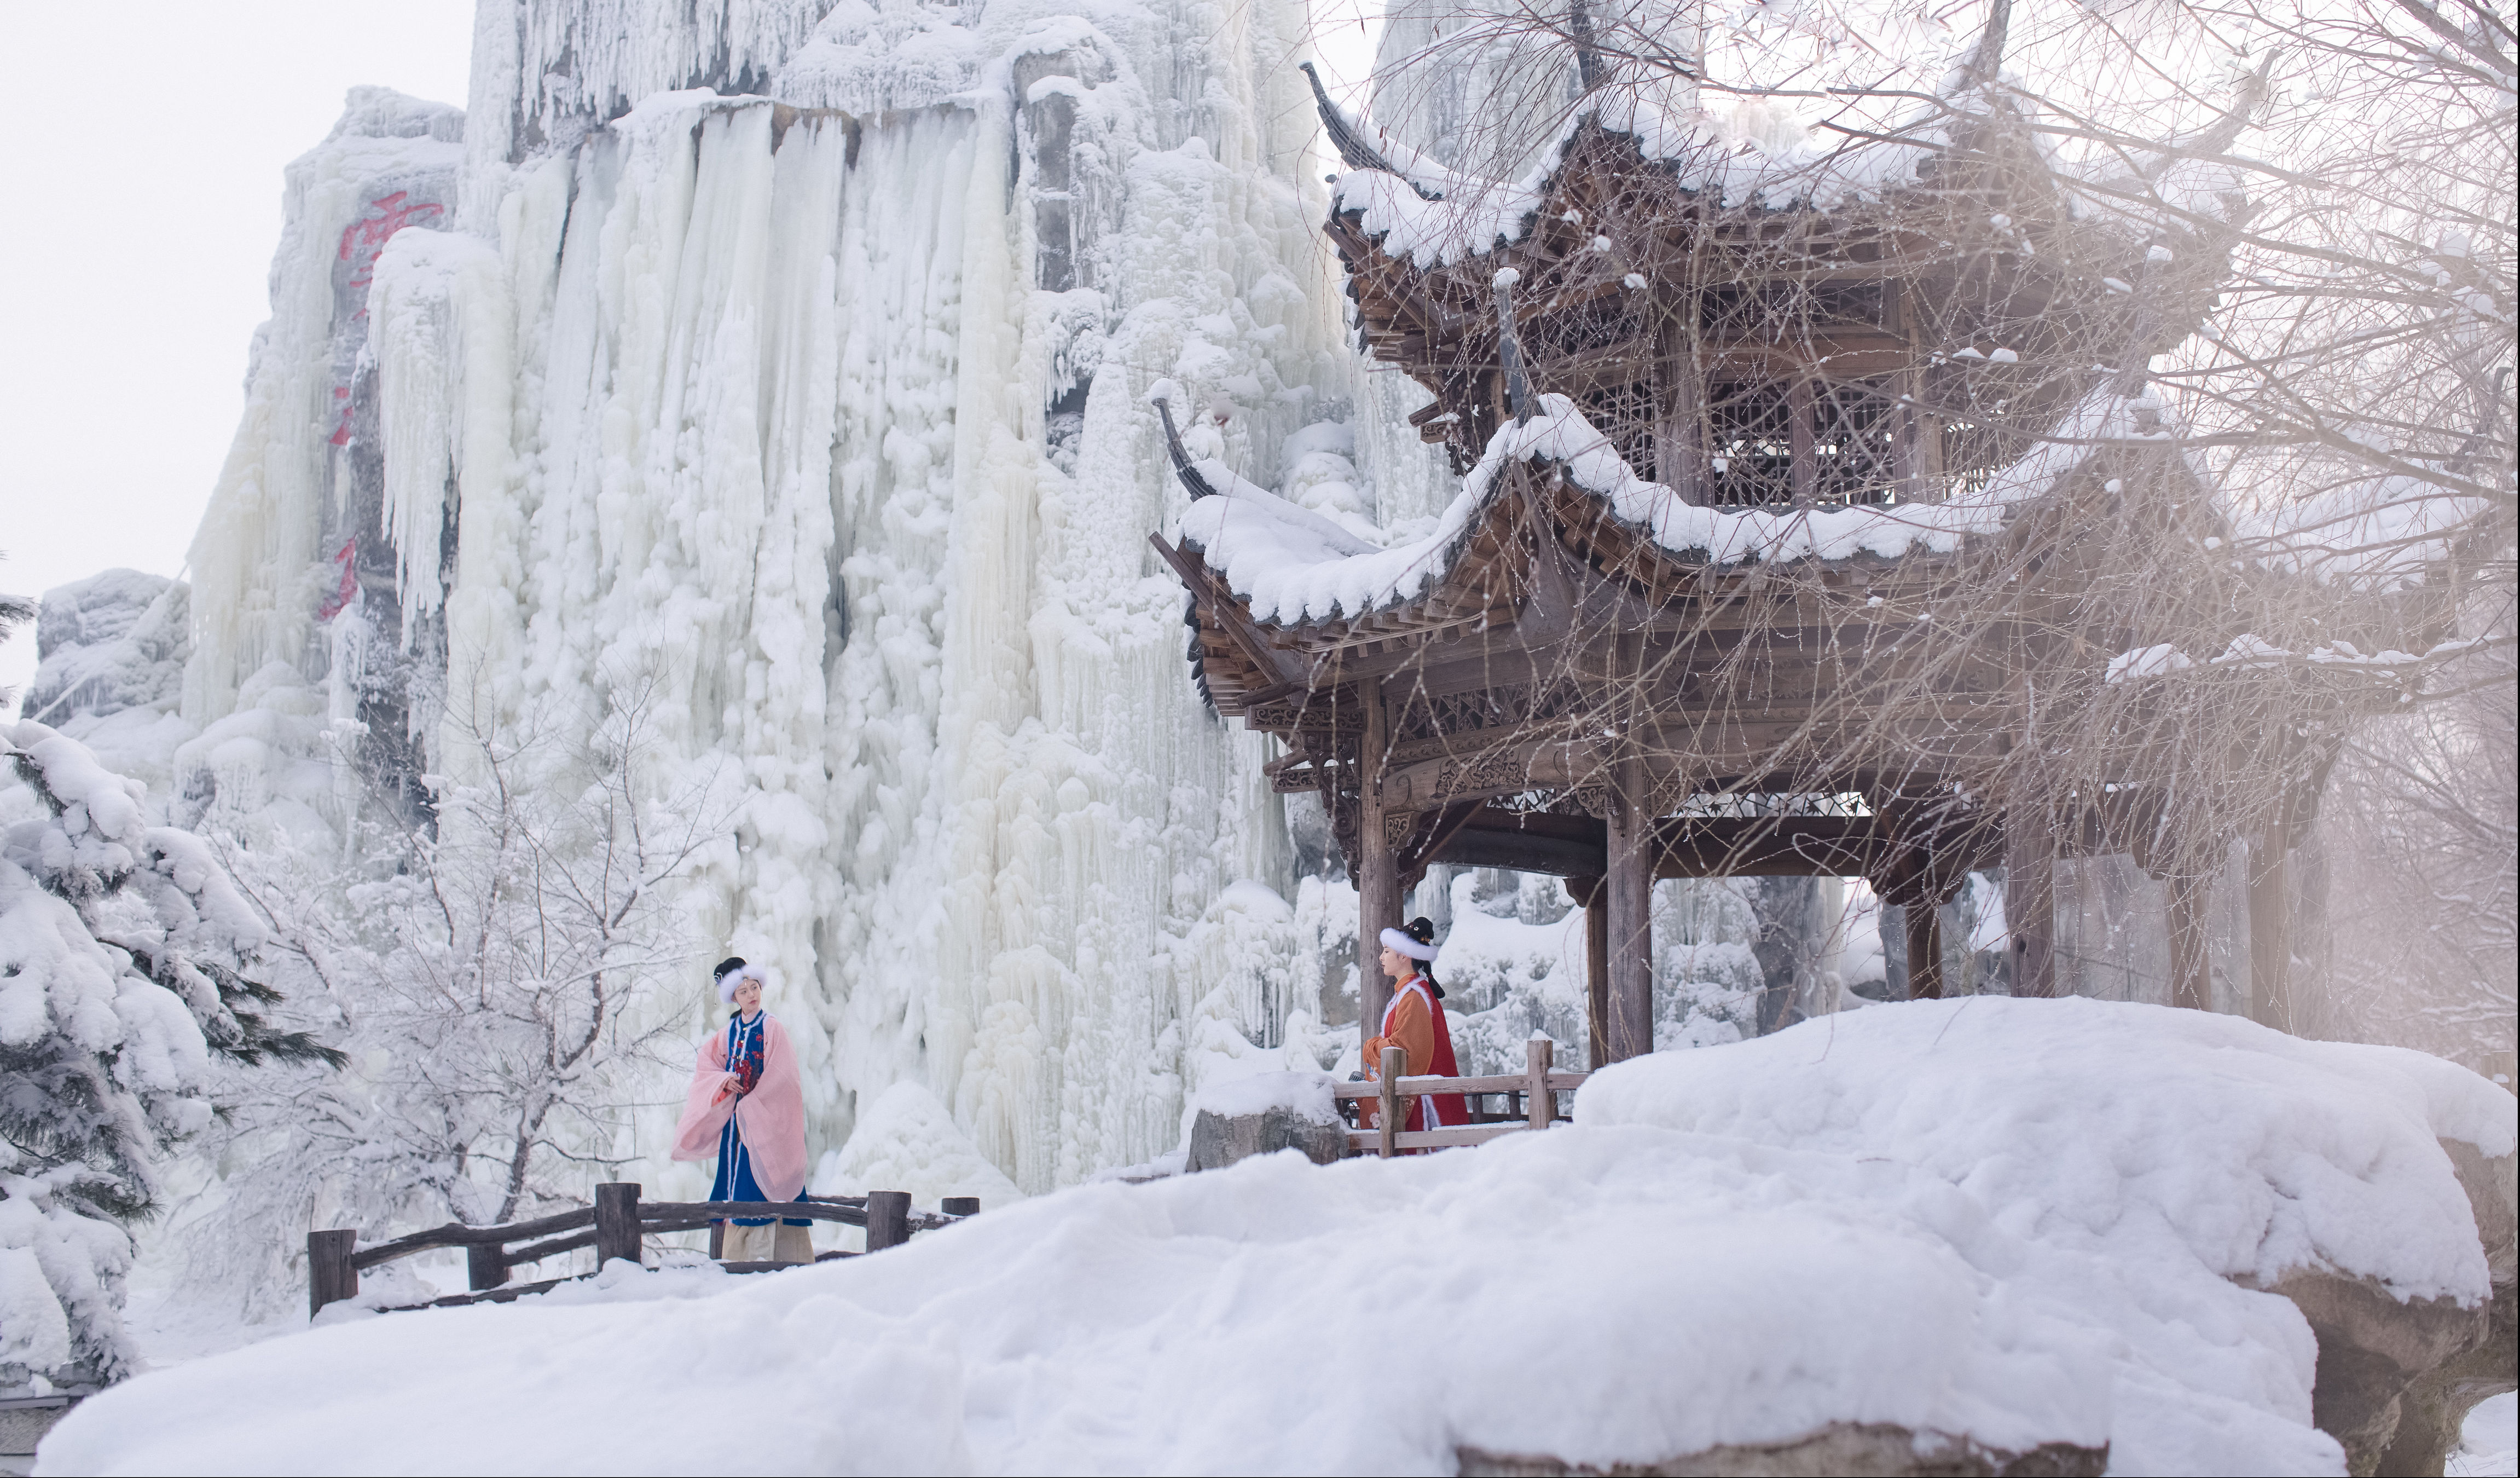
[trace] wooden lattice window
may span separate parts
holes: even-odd
[[[1815,385],[1812,399],[1814,468],[1812,494],[1816,501],[1853,504],[1885,502],[1896,484],[1896,438],[1902,423],[1894,400],[1878,389],[1859,383],[1822,383]]]
[[[1594,389],[1579,395],[1578,406],[1589,423],[1600,432],[1637,476],[1649,480],[1655,476],[1654,448],[1660,397],[1657,386],[1648,380]]]
[[[1842,504],[1885,502],[1897,491],[1898,440],[1906,422],[1893,397],[1879,387],[1854,382],[1808,382],[1806,388],[1762,380],[1709,385],[1705,408],[1704,501],[1716,506],[1754,506],[1807,502]]]
[[[1785,387],[1771,383],[1711,385],[1706,405],[1708,463],[1705,502],[1720,506],[1748,506],[1786,502],[1792,499],[1792,415]]]

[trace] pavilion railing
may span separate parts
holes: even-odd
[[[569,1277],[511,1286],[509,1276],[516,1267],[587,1247],[596,1248],[599,1267],[615,1259],[641,1264],[645,1236],[711,1228],[711,1255],[717,1253],[723,1221],[740,1217],[825,1221],[865,1228],[869,1253],[900,1246],[915,1232],[949,1226],[979,1211],[977,1198],[948,1197],[939,1213],[914,1211],[908,1191],[876,1191],[862,1197],[809,1196],[793,1202],[642,1203],[638,1182],[599,1184],[594,1206],[521,1222],[482,1227],[452,1224],[360,1248],[357,1229],[320,1229],[308,1233],[310,1316],[330,1303],[356,1297],[360,1270],[430,1250],[461,1247],[467,1252],[470,1292],[402,1308],[444,1307],[482,1302],[503,1302],[557,1287]],[[768,1272],[793,1265],[775,1263],[720,1263],[728,1272]],[[825,1253],[817,1261],[853,1254]]]
[[[1352,1152],[1389,1157],[1406,1150],[1446,1148],[1479,1144],[1506,1134],[1547,1128],[1562,1116],[1556,1110],[1556,1094],[1579,1089],[1590,1074],[1551,1071],[1554,1044],[1544,1038],[1528,1041],[1525,1074],[1453,1078],[1405,1076],[1406,1052],[1395,1046],[1382,1050],[1379,1081],[1334,1085],[1334,1099],[1376,1103],[1378,1123],[1372,1128],[1352,1128],[1348,1135]],[[1405,1100],[1439,1094],[1460,1094],[1474,1098],[1505,1095],[1512,1108],[1508,1114],[1475,1113],[1473,1123],[1425,1131],[1401,1130],[1407,1115]]]

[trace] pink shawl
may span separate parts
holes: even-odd
[[[791,1200],[805,1188],[806,1169],[801,1084],[792,1048],[781,1023],[765,1014],[763,1071],[752,1091],[739,1098],[717,1086],[724,1074],[727,1031],[723,1028],[701,1045],[671,1155],[674,1160],[703,1161],[717,1155],[720,1131],[731,1113],[737,1117],[740,1136],[749,1155],[754,1180],[771,1200]]]

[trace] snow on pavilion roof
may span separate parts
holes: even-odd
[[[2027,454],[1975,486],[1942,502],[1837,508],[1717,508],[1688,504],[1669,487],[1639,478],[1566,396],[1543,393],[1529,422],[1503,426],[1427,536],[1378,549],[1321,517],[1241,480],[1212,458],[1192,464],[1218,495],[1195,498],[1181,520],[1180,538],[1243,602],[1252,621],[1283,628],[1348,622],[1422,601],[1444,588],[1507,488],[1506,469],[1518,464],[1554,462],[1573,484],[1606,503],[1609,515],[1678,561],[1725,566],[1953,552],[1964,536],[2000,531],[2012,505],[2043,495],[2101,448],[2168,440],[2152,397],[2098,393],[2079,403]]]
[[[1529,173],[1514,181],[1488,180],[1450,168],[1347,115],[1316,86],[1318,107],[1345,133],[1379,153],[1391,168],[1352,167],[1333,181],[1334,212],[1361,212],[1363,233],[1391,257],[1405,257],[1420,269],[1451,265],[1523,240],[1587,125],[1633,139],[1642,160],[1669,167],[1679,188],[1728,208],[1833,210],[1881,201],[1921,181],[1933,162],[1983,149],[1988,129],[2009,135],[2061,176],[2086,173],[2065,167],[2028,115],[2026,97],[2007,88],[1998,93],[1957,73],[1936,99],[1877,132],[1849,132],[1838,144],[1776,151],[1729,135],[1693,105],[1666,105],[1644,86],[1596,93],[1568,114]],[[2226,166],[2182,158],[2174,140],[2150,167],[2129,175],[2121,155],[2087,179],[2094,191],[2068,195],[2058,203],[2068,217],[2114,218],[2140,234],[2227,215],[2239,188],[2236,174]]]
[[[1951,147],[1948,126],[1906,131],[1897,137],[1857,141],[1835,150],[1773,154],[1752,144],[1726,140],[1701,121],[1679,125],[1635,97],[1600,97],[1570,115],[1529,175],[1507,183],[1461,174],[1400,148],[1385,150],[1400,172],[1364,168],[1341,172],[1333,188],[1335,210],[1362,212],[1362,230],[1393,257],[1406,257],[1420,268],[1451,264],[1519,241],[1542,207],[1573,142],[1587,122],[1635,139],[1644,159],[1670,165],[1681,188],[1732,206],[1826,208],[1878,198],[1889,189],[1915,182],[1920,168]]]

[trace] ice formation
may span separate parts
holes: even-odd
[[[785,1009],[805,1066],[815,1153],[855,1149],[858,1117],[897,1085],[929,1091],[981,1158],[1030,1192],[1170,1149],[1201,1082],[1323,1065],[1318,927],[1298,918],[1297,853],[1252,739],[1204,710],[1182,666],[1181,596],[1145,542],[1181,512],[1148,395],[1162,385],[1204,451],[1352,541],[1434,511],[1441,462],[1353,407],[1375,394],[1343,344],[1303,79],[1304,8],[1287,0],[1222,13],[1170,0],[1034,0],[982,7],[810,0],[749,5],[483,4],[466,111],[360,89],[332,136],[291,166],[270,323],[257,336],[245,420],[195,546],[184,742],[167,762],[188,822],[319,846],[381,803],[367,776],[401,776],[415,815],[429,785],[475,774],[471,745],[553,724],[589,728],[638,696],[652,719],[654,792],[724,798],[734,825],[686,889],[695,947],[773,962],[802,988]],[[652,1195],[699,1191],[655,1152],[656,1125],[631,1153]],[[656,1009],[703,1030],[698,990],[661,993]]]

